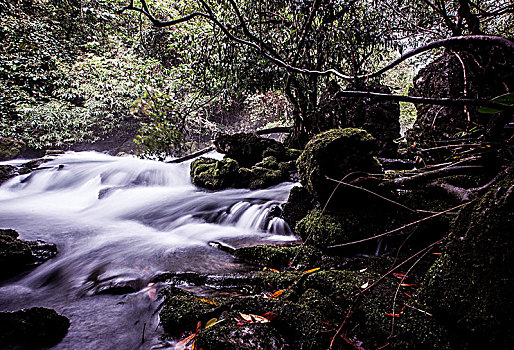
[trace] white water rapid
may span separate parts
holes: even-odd
[[[58,255],[28,273],[0,284],[0,311],[10,311],[35,306],[54,308],[57,312],[70,318],[71,324],[68,334],[54,349],[149,349],[158,342],[159,331],[156,313],[158,302],[149,291],[161,286],[148,286],[148,281],[157,274],[164,271],[220,274],[238,271],[245,268],[230,255],[209,244],[212,240],[236,247],[258,243],[296,240],[282,219],[268,219],[267,214],[272,207],[285,201],[293,184],[287,183],[263,190],[228,190],[217,192],[204,191],[191,184],[189,173],[189,163],[167,164],[128,157],[114,157],[92,152],[62,154],[30,174],[11,179],[0,187],[0,228],[14,228],[24,240],[41,240],[57,244]],[[136,291],[128,294],[116,295],[99,293],[107,285],[129,283]],[[143,328],[146,328],[145,341],[141,343]]]

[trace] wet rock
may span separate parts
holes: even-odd
[[[212,190],[218,190],[232,187],[236,182],[238,174],[239,166],[238,162],[232,159],[228,158],[219,161],[210,158],[200,157],[191,163],[190,170],[192,181],[195,185]]]
[[[0,165],[0,184],[4,183],[5,182],[11,178],[17,175],[16,168],[16,167],[9,165]]]
[[[175,287],[170,287],[163,292],[165,299],[164,305],[160,313],[160,317],[163,328],[167,333],[177,336],[187,330],[195,331],[198,321],[206,322],[214,316],[217,306],[202,300],[191,293]]]
[[[409,95],[416,96],[446,98],[462,98],[466,90],[468,98],[490,99],[514,90],[514,56],[510,51],[494,46],[475,47],[467,46],[456,52],[447,52],[422,69],[414,79]],[[512,136],[512,132],[503,127],[512,120],[512,115],[506,112],[495,115],[478,114],[478,107],[451,107],[424,105],[417,105],[417,118],[413,128],[406,135],[410,144],[422,148],[445,145],[445,142],[461,138],[468,139],[476,139],[482,137],[496,141],[500,139],[505,140]],[[440,161],[451,154],[451,149],[440,148],[436,151],[418,153],[427,161]],[[460,59],[464,64],[466,71],[463,71],[463,66]]]
[[[7,346],[19,346],[33,348],[37,348],[55,345],[65,336],[70,325],[68,318],[58,314],[55,310],[38,307],[12,312],[0,312],[0,345]]]
[[[24,241],[19,239],[16,231],[9,229],[0,229],[0,279],[8,278],[42,263],[57,254],[57,250],[55,245],[42,242],[43,241]]]
[[[336,129],[324,132],[314,137],[307,145],[305,150],[297,161],[298,171],[301,183],[319,202],[323,203],[327,201],[336,186],[334,182],[329,181],[327,177],[339,180],[343,178],[348,182],[359,176],[359,172],[372,173],[372,174],[381,172],[381,167],[377,159],[373,157],[373,152],[375,148],[375,138],[364,130],[352,128],[349,128],[340,130]],[[339,198],[344,197],[340,194]]]
[[[308,192],[306,188],[302,186],[296,186],[291,188],[287,202],[283,206],[283,211],[282,215],[284,219],[289,225],[290,227],[294,228],[297,222],[306,216],[309,210],[313,209],[315,204],[312,195]]]
[[[243,247],[235,250],[234,255],[238,258],[248,263],[269,267],[277,269],[285,267],[290,267],[301,268],[305,270],[316,267],[321,263],[321,251],[309,246],[276,246],[258,245],[256,246]]]
[[[376,138],[377,146],[377,150],[376,154],[382,156],[396,156],[398,147],[396,141],[400,136],[400,110],[398,102],[381,100],[370,98],[356,98],[344,97],[340,95],[341,88],[335,81],[331,81],[322,96],[319,106],[318,118],[321,131],[337,128],[358,128],[366,130]],[[390,94],[391,90],[387,87],[373,82],[372,84],[365,86],[351,84],[345,89],[351,91],[356,90]]]
[[[219,190],[229,188],[243,188],[258,189],[276,185],[288,179],[288,173],[279,169],[275,170],[258,166],[254,166],[250,168],[240,167],[238,162],[230,158],[225,158],[220,161],[202,157],[197,159],[191,163],[191,173],[192,181],[195,185],[212,190]],[[278,163],[275,167],[279,168],[282,163]]]
[[[190,293],[173,291],[165,300],[166,313],[164,317],[168,322],[170,313],[176,328],[172,330],[176,334],[178,329],[194,331],[197,323],[201,322],[197,340],[198,347],[213,349],[273,349],[277,348],[300,349],[328,349],[335,327],[345,318],[351,305],[355,308],[347,322],[346,334],[361,343],[372,347],[380,342],[385,342],[390,329],[390,320],[386,314],[390,309],[396,286],[395,280],[385,279],[361,298],[359,303],[355,303],[357,296],[364,286],[370,285],[379,279],[380,275],[374,273],[332,270],[307,273],[289,272],[282,273],[262,271],[247,274],[249,278],[273,290],[283,290],[281,294],[272,297],[260,294],[243,296],[217,297],[202,301]],[[204,328],[205,323],[213,317],[219,322],[208,328]],[[262,321],[245,320],[244,315],[254,315]],[[398,296],[397,301],[402,303],[404,296]]]
[[[279,142],[275,140],[258,136],[253,133],[238,133],[231,135],[220,135],[214,142],[217,151],[226,155],[226,157],[234,159],[243,167],[250,167],[261,161],[265,158],[271,156],[280,161],[285,160],[286,156],[286,148]]]
[[[10,138],[4,137],[0,137],[0,160],[6,160],[13,159],[19,156],[21,152],[26,148],[24,142],[20,141]]]
[[[429,271],[418,298],[419,303],[449,335],[449,348],[454,349],[485,348],[511,348],[514,344],[514,303],[511,296],[514,285],[514,254],[512,248],[514,244],[514,172],[511,170],[504,180],[490,188],[488,193],[479,199],[476,203],[463,208],[455,221],[442,254]],[[428,339],[434,337],[425,326],[421,337]]]

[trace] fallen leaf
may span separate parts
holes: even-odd
[[[410,298],[412,298],[412,296],[407,293],[402,293],[405,295]]]
[[[262,316],[266,318],[271,321],[272,320],[278,316],[277,314],[269,312],[267,312],[262,315]]]
[[[303,273],[310,273],[320,270],[319,266],[318,268],[314,268],[306,271],[303,271]]]
[[[214,325],[218,322],[217,318],[213,318],[211,319],[206,323],[205,328],[206,329]]]
[[[404,283],[400,284],[400,286],[405,287],[417,286],[415,285],[417,284],[407,284]]]
[[[358,272],[362,273],[366,271],[367,269],[368,268],[364,268],[358,271]]]
[[[212,300],[205,298],[198,298],[198,300],[212,305],[217,305],[216,302],[215,302]]]
[[[175,345],[174,350],[193,350],[195,346],[196,338],[196,334],[193,334],[180,341]]]
[[[280,289],[282,290],[279,290],[273,293],[270,297],[271,298],[276,298],[282,294],[283,294],[285,290],[284,289]]]
[[[279,270],[267,267],[264,267],[263,270],[264,271],[268,270],[279,273],[280,272]]]
[[[251,314],[246,314],[240,313],[240,316],[248,323],[268,323],[271,321],[267,318],[262,316]]]
[[[439,252],[435,252],[431,254],[435,255],[441,255],[441,253]]]
[[[368,287],[369,285],[369,283],[367,282],[362,285],[361,286],[362,289],[364,289]]]
[[[400,317],[400,315],[398,314],[386,313],[387,316],[394,317]]]
[[[409,276],[404,275],[406,274],[398,273],[393,273],[393,277],[394,276],[399,279],[407,278]]]

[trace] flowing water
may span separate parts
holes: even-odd
[[[0,284],[0,311],[8,311],[35,306],[50,307],[71,319],[68,335],[52,349],[148,349],[157,343],[159,334],[157,310],[159,302],[152,293],[162,285],[147,286],[152,277],[164,271],[220,274],[240,271],[246,268],[231,256],[208,243],[216,241],[235,247],[265,242],[270,243],[295,240],[288,227],[280,218],[269,219],[267,214],[274,206],[285,201],[293,184],[285,183],[272,188],[255,191],[233,189],[216,192],[203,191],[192,185],[189,174],[189,163],[167,164],[128,157],[119,158],[92,152],[81,152],[61,155],[30,174],[14,178],[0,186],[0,228],[15,228],[24,240],[41,240],[57,244],[59,255],[24,275]],[[98,292],[123,283],[130,285],[136,292],[121,295],[103,294]]]

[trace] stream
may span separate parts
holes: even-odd
[[[248,268],[209,242],[216,241],[235,247],[264,243],[288,242],[296,240],[286,223],[276,218],[268,221],[267,214],[272,207],[286,201],[293,183],[286,183],[267,189],[254,191],[238,189],[212,192],[202,190],[192,185],[189,173],[189,163],[169,164],[130,157],[115,157],[93,152],[71,152],[57,157],[30,174],[14,178],[0,186],[0,228],[11,228],[18,231],[23,240],[42,240],[57,245],[59,255],[23,275],[0,283],[0,311],[12,311],[35,306],[48,307],[69,318],[71,323],[67,337],[51,349],[148,349],[161,342],[157,309],[161,301],[154,297],[163,284],[148,285],[153,276],[166,271],[222,274],[242,271]],[[136,291],[126,294],[107,293],[115,285],[129,285]],[[222,156],[214,152],[213,157]]]

